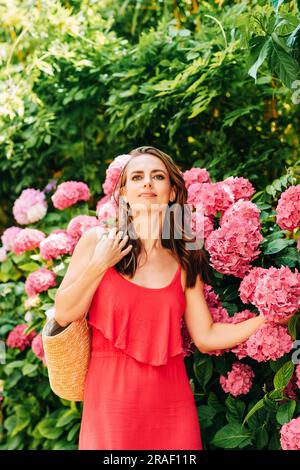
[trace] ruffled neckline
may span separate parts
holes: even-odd
[[[178,275],[181,271],[181,266],[179,263],[179,265],[174,276],[170,283],[166,286],[159,288],[152,288],[144,286],[139,285],[123,277],[117,270],[113,265],[112,270],[121,280],[122,280],[128,284],[132,285],[134,287],[138,287],[136,288],[152,291],[161,291],[167,289],[169,289],[173,285],[176,280]]]

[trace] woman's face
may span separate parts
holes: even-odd
[[[146,211],[158,209],[160,207],[166,207],[170,201],[174,201],[176,194],[175,189],[171,187],[169,175],[166,166],[160,158],[149,154],[145,154],[131,160],[128,164],[126,171],[126,185],[121,189],[121,193],[127,203],[129,203],[130,207],[139,211]],[[142,194],[147,192],[152,194]]]

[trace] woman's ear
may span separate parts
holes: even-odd
[[[176,198],[176,190],[173,188],[175,187],[173,187],[170,194],[170,202],[174,202],[174,201]]]

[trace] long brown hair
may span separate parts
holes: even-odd
[[[198,273],[204,282],[210,283],[210,267],[205,252],[201,249],[187,250],[185,246],[186,242],[193,243],[197,240],[191,230],[191,212],[189,215],[189,207],[187,204],[187,197],[188,195],[184,179],[181,172],[171,157],[162,151],[154,147],[143,146],[132,150],[128,154],[132,156],[124,166],[113,191],[114,200],[119,207],[119,211],[120,217],[117,218],[117,229],[123,231],[123,236],[127,233],[129,236],[127,245],[133,244],[131,251],[118,262],[115,267],[121,273],[127,275],[132,278],[137,268],[137,264],[138,258],[144,247],[141,241],[138,237],[132,238],[126,229],[127,225],[131,223],[133,219],[130,213],[130,207],[128,203],[123,203],[119,206],[118,200],[116,201],[115,194],[120,194],[120,189],[126,185],[127,175],[127,167],[132,158],[138,158],[140,155],[147,154],[153,155],[161,159],[168,171],[171,185],[176,187],[176,196],[174,201],[168,203],[169,209],[175,204],[174,211],[170,209],[170,217],[164,217],[163,234],[165,229],[169,230],[170,238],[161,238],[161,243],[163,247],[172,251],[175,257],[187,273],[186,280],[186,287],[194,287]],[[183,211],[184,204],[186,209]],[[123,221],[127,221],[125,225]],[[176,232],[176,239],[174,236]]]

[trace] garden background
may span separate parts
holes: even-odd
[[[47,236],[55,230],[67,229],[77,216],[99,217],[98,209],[107,199],[104,185],[109,165],[116,157],[142,145],[152,145],[170,154],[183,173],[193,168],[207,169],[212,182],[220,182],[231,176],[247,178],[256,190],[249,198],[259,210],[262,237],[259,256],[253,257],[252,266],[267,269],[285,267],[290,278],[297,277],[299,224],[287,225],[276,219],[278,201],[289,187],[296,187],[292,202],[299,207],[299,188],[300,82],[300,1],[235,1],[105,0],[101,1],[9,0],[0,4],[0,152],[1,182],[0,233],[13,226],[38,229]],[[70,253],[46,261],[37,247],[19,253],[1,248],[0,281],[0,337],[5,347],[0,365],[1,394],[0,449],[77,449],[82,403],[63,400],[54,395],[49,386],[46,366],[29,342],[24,349],[7,345],[8,336],[19,324],[28,325],[28,331],[40,333],[47,311],[51,310],[57,286],[66,272]],[[280,352],[276,360],[245,357],[241,362],[248,365],[256,374],[250,392],[235,396],[224,391],[219,382],[220,376],[228,373],[237,359],[233,351],[208,355],[196,351],[187,355],[185,360],[198,411],[204,447],[208,449],[232,448],[243,449],[281,449],[281,427],[300,416],[299,387],[291,350]],[[219,297],[214,306],[220,302],[230,317],[248,308],[256,314],[259,310],[255,304],[245,306],[239,292],[241,279],[230,271],[214,266],[212,289]],[[14,203],[28,187],[43,191],[48,205],[47,210],[39,220],[18,222],[13,213]],[[74,180],[83,182],[89,187],[90,197],[62,210],[54,206],[51,198],[60,183]],[[56,274],[57,284],[39,294],[39,304],[29,303],[25,283],[29,276],[43,266]],[[298,314],[294,315],[286,329],[293,341],[299,338]],[[219,211],[214,220],[216,230],[221,217]]]

